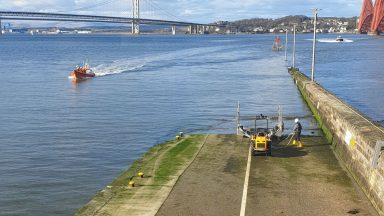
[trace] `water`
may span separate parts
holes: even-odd
[[[256,114],[276,115],[278,105],[283,105],[285,115],[291,117],[285,125],[292,126],[292,117],[300,116],[308,133],[318,129],[286,70],[283,52],[271,52],[274,35],[226,36],[143,36],[138,37],[118,36],[75,35],[47,36],[6,35],[0,37],[0,120],[0,215],[71,215],[97,192],[110,182],[151,146],[172,138],[180,131],[188,133],[234,133],[237,100],[241,102],[242,119],[249,119]],[[382,101],[379,96],[383,94],[383,75],[379,69],[384,50],[383,39],[348,35],[353,42],[340,44],[319,43],[317,81],[377,121],[384,120]],[[311,35],[298,35],[297,64],[305,73],[310,73]],[[97,76],[92,79],[77,83],[68,79],[69,72],[85,59],[89,60]],[[245,126],[253,125],[252,121],[242,121]]]
[[[316,81],[339,97],[359,110],[375,121],[384,125],[384,102],[383,98],[384,90],[384,74],[382,69],[382,60],[384,56],[384,37],[370,37],[366,35],[344,35],[343,38],[347,41],[340,43],[329,43],[329,39],[335,39],[337,35],[328,35],[318,35],[317,52],[317,62],[315,74]],[[307,45],[313,41],[309,39],[299,41],[298,53],[299,51],[298,67],[304,71],[308,76],[311,76],[311,65],[312,47]],[[300,37],[310,37],[304,35]]]

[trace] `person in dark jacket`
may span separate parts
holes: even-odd
[[[300,149],[302,147],[302,143],[300,138],[302,129],[301,123],[300,123],[298,118],[296,118],[295,121],[294,128],[293,126],[294,138],[295,138],[293,142],[293,144],[294,146],[297,142],[297,144]]]

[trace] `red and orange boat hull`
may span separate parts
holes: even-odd
[[[71,74],[71,77],[75,79],[83,79],[95,77],[95,74],[92,72],[87,72],[87,71],[83,69],[84,70],[80,69],[76,69],[78,70],[74,70]]]

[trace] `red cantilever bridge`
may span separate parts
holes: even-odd
[[[380,32],[384,32],[384,0],[376,0],[374,5],[373,6],[372,0],[364,0],[361,12],[359,21],[358,30],[360,33],[379,34]]]

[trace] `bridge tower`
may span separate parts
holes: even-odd
[[[358,32],[363,33],[368,33],[370,30],[372,23],[372,21],[374,10],[372,2],[372,0],[364,0],[362,7],[360,16],[359,21],[358,28]]]
[[[132,18],[132,34],[140,34],[140,29],[139,24],[140,24],[139,7],[139,0],[132,0],[132,13],[133,11]]]
[[[371,34],[379,34],[379,32],[383,32],[384,30],[384,24],[383,20],[384,16],[384,0],[377,0],[375,1],[373,17],[372,21],[371,30]]]

